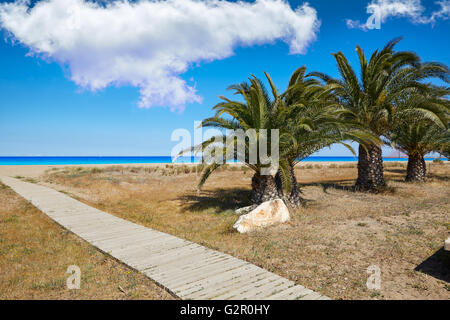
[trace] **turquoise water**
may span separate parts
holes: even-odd
[[[126,157],[0,157],[0,165],[73,165],[96,164],[149,164],[147,163],[163,164],[172,163],[172,158],[169,156],[152,156],[138,157],[128,156]],[[345,162],[349,161],[356,162],[358,157],[310,157],[303,160],[304,161],[319,162]],[[198,163],[201,158],[193,157],[180,157],[175,163]],[[407,161],[407,158],[384,158],[384,161]],[[426,160],[433,160],[436,158],[426,158]]]

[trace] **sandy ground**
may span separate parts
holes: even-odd
[[[74,165],[0,165],[0,176],[21,176],[33,178],[36,178],[43,174],[48,170],[55,168],[75,167],[96,168],[104,168],[113,166],[136,167],[161,167],[166,164],[158,164],[154,163],[150,164],[133,163],[131,164],[96,164]],[[333,164],[341,165],[346,164],[356,164],[356,162],[308,162],[305,161],[297,165],[299,167],[307,165],[315,164],[326,166]],[[190,166],[191,164],[174,163],[169,165],[186,165]],[[229,164],[232,166],[241,164]]]
[[[293,213],[291,222],[246,234],[238,234],[232,227],[237,218],[234,209],[248,204],[252,172],[241,167],[230,166],[211,175],[200,194],[197,193],[198,173],[194,168],[150,164],[70,166],[0,166],[0,175],[22,176],[25,181],[42,184],[63,192],[101,210],[154,229],[172,234],[243,259],[335,299],[437,299],[450,300],[450,253],[443,251],[444,240],[450,236],[450,162],[439,164],[427,163],[428,179],[423,183],[404,183],[406,163],[386,162],[385,172],[389,188],[384,192],[377,194],[355,193],[348,188],[354,184],[357,174],[356,163],[315,163],[301,163],[305,167],[295,169],[306,203],[305,207]],[[372,264],[381,268],[382,288],[376,292],[365,287],[368,276],[367,269]],[[24,261],[25,249],[15,259]],[[16,291],[17,286],[11,284],[10,289]],[[32,276],[24,272],[23,277]]]
[[[94,168],[92,167],[100,168],[104,168],[110,166],[118,166],[113,164],[86,164],[84,165],[0,165],[0,176],[9,176],[13,177],[18,175],[28,177],[34,178],[38,177],[43,174],[48,170],[54,168],[77,167],[83,167]],[[156,164],[119,164],[117,165],[131,167],[129,166],[144,167],[150,167],[159,166]]]
[[[248,203],[252,172],[239,167],[230,166],[213,174],[200,194],[195,191],[199,176],[192,168],[158,165],[101,166],[56,168],[36,178],[26,177],[25,181],[46,185],[102,210],[142,225],[178,236],[248,261],[335,299],[450,299],[450,270],[447,264],[450,257],[443,250],[443,244],[450,231],[450,163],[428,164],[429,175],[426,183],[404,183],[406,163],[389,163],[384,166],[389,188],[381,194],[354,193],[348,187],[353,186],[357,173],[356,164],[311,163],[295,170],[307,205],[292,214],[291,222],[248,234],[238,234],[232,227],[237,218],[233,210]],[[382,272],[382,288],[378,291],[369,290],[366,286],[368,276],[366,269],[371,265],[378,265]],[[26,176],[26,168],[14,168],[19,175]],[[34,175],[46,170],[53,166],[40,166]]]

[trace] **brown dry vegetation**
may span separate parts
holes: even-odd
[[[98,251],[91,245],[65,230],[6,186],[0,183],[0,299],[172,299],[169,294],[146,277]],[[66,280],[69,275],[65,273],[69,265],[78,265],[81,270],[81,290],[68,290],[66,284]]]
[[[235,232],[232,227],[237,218],[232,210],[248,204],[251,172],[236,166],[229,166],[211,176],[200,195],[196,191],[198,176],[192,167],[183,166],[137,167],[115,166],[103,168],[88,168],[74,167],[50,170],[36,182],[47,185],[67,193],[93,206],[134,222],[190,240],[246,260],[335,299],[450,299],[450,283],[449,254],[441,249],[450,229],[450,193],[450,164],[431,164],[431,175],[426,183],[404,183],[405,164],[385,163],[385,172],[390,186],[385,192],[378,194],[355,193],[349,190],[356,177],[355,164],[308,164],[295,170],[307,202],[306,207],[293,214],[292,220],[288,223],[243,235]],[[371,291],[366,288],[367,268],[370,264],[380,266],[382,274],[382,287],[380,291]]]

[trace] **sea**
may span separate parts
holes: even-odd
[[[29,156],[25,157],[11,156],[9,157],[0,157],[0,165],[74,165],[97,164],[159,164],[182,163],[199,163],[202,159],[198,157],[180,157],[173,162],[171,156],[72,156]],[[312,156],[301,161],[306,162],[357,162],[357,157],[347,156],[338,157],[324,156]],[[386,161],[407,161],[407,158],[396,158],[388,157],[383,159]],[[433,160],[437,158],[425,158],[425,160]],[[446,158],[441,158],[441,160],[446,160]]]

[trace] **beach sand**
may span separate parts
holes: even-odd
[[[163,163],[132,163],[128,164],[104,164],[60,165],[0,165],[0,176],[11,176],[9,177],[20,176],[34,178],[38,177],[43,174],[48,170],[50,170],[53,168],[59,168],[72,167],[103,168],[111,166],[136,167],[163,167],[167,164]],[[299,167],[312,164],[315,165],[328,166],[332,164],[340,165],[349,164],[356,164],[356,162],[349,161],[327,162],[305,161],[296,165]],[[182,166],[185,165],[190,166],[197,165],[195,164],[173,163],[168,165]],[[242,165],[235,163],[230,163],[231,166],[236,165]]]
[[[21,176],[27,181],[48,186],[101,210],[153,229],[171,234],[245,260],[335,299],[449,299],[448,284],[450,274],[446,266],[442,247],[450,232],[449,217],[449,184],[450,164],[446,161],[441,164],[428,163],[428,181],[421,183],[405,183],[406,163],[385,162],[385,173],[389,188],[377,194],[356,193],[351,190],[357,176],[356,162],[302,162],[296,173],[306,205],[293,213],[290,222],[248,234],[238,234],[232,227],[238,218],[233,210],[249,204],[252,171],[235,166],[227,166],[211,175],[201,191],[197,192],[199,176],[197,171],[164,164],[78,165],[48,165],[0,166],[0,175]],[[378,293],[366,289],[367,267],[373,264],[378,265],[382,271],[382,290]],[[6,276],[0,283],[5,283],[15,295],[24,297],[35,293],[36,289],[22,284],[23,290],[14,285],[14,275],[3,271]],[[14,221],[30,216],[28,212],[22,213],[19,209],[26,206],[21,205],[10,210],[10,225],[22,226]],[[27,268],[22,275],[25,284],[32,283],[39,270]],[[26,250],[12,252],[17,256],[10,256],[22,264],[28,258]],[[36,255],[35,265],[43,269],[47,258],[43,255]],[[4,242],[0,247],[5,252],[9,245]],[[102,273],[101,263],[96,263],[95,267]],[[103,170],[85,170],[86,167],[107,169]],[[149,167],[160,168],[157,170],[145,170]],[[152,289],[149,294],[160,294]],[[104,275],[97,278],[107,281]],[[4,264],[5,271],[11,266]],[[47,171],[53,168],[64,169]],[[37,228],[36,236],[41,235]]]
[[[28,177],[34,178],[38,177],[43,174],[48,170],[55,168],[77,167],[96,168],[103,168],[111,166],[136,167],[152,167],[165,166],[165,164],[154,164],[156,163],[148,164],[133,163],[131,164],[101,164],[63,165],[0,165],[0,176],[8,176],[13,177],[18,175]]]

